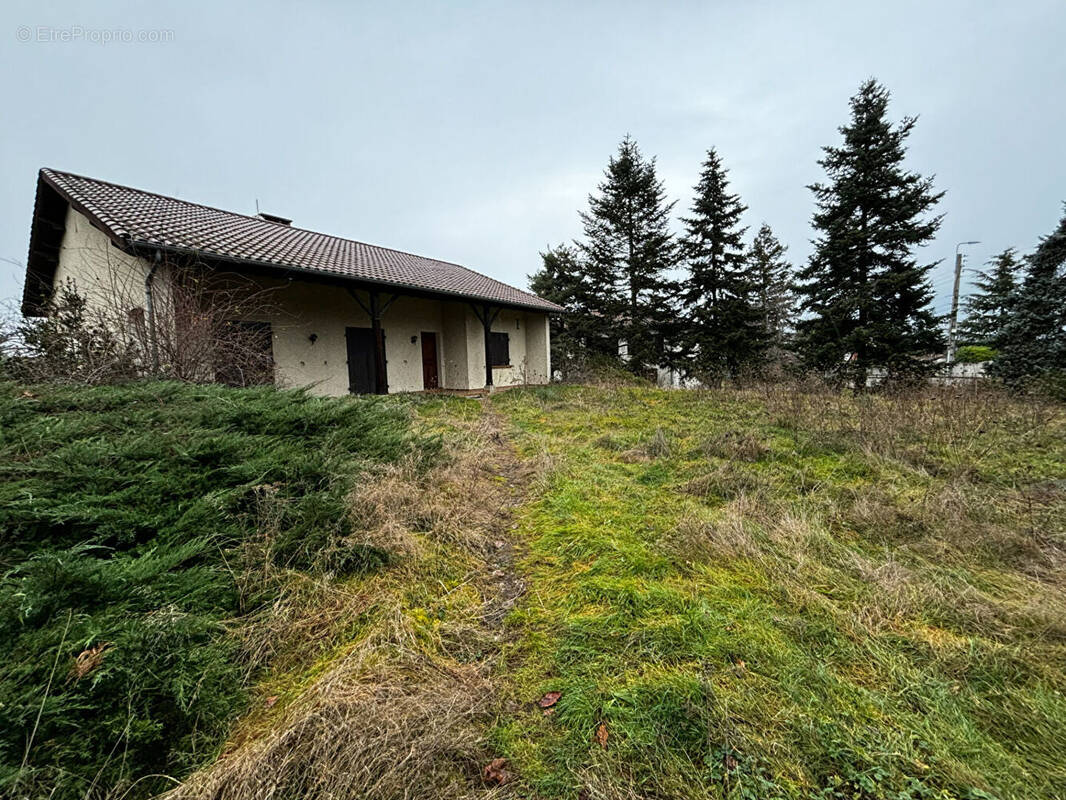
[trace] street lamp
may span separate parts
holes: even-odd
[[[951,310],[949,322],[948,343],[946,358],[946,363],[949,369],[954,362],[957,343],[956,338],[958,314],[958,307],[960,284],[963,262],[963,256],[960,250],[962,246],[980,244],[978,240],[963,241],[956,245],[954,279]]]

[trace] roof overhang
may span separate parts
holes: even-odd
[[[546,314],[566,313],[565,309],[553,310],[511,303],[466,293],[450,292],[443,290],[432,291],[399,283],[342,277],[335,274],[288,265],[281,265],[249,259],[222,256],[193,249],[164,245],[147,241],[126,240],[120,246],[129,253],[147,258],[154,258],[156,253],[173,256],[176,261],[201,264],[223,271],[227,270],[244,274],[292,281],[296,280],[330,286],[428,299],[489,305],[507,309]]]
[[[43,174],[39,174],[37,183],[21,309],[24,316],[42,316],[44,306],[51,294],[65,228],[68,199],[55,187],[48,182]]]

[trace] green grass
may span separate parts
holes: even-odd
[[[555,387],[498,394],[493,406],[511,420],[521,452],[551,465],[521,516],[519,532],[528,545],[526,601],[507,620],[515,639],[503,668],[519,712],[502,720],[490,734],[534,795],[553,797],[1066,797],[1066,604],[1063,599],[1066,522],[1066,415],[1056,409],[993,395],[972,398],[953,393],[858,399],[785,390],[742,393]],[[531,703],[550,689],[563,694],[549,717]],[[593,738],[601,722],[609,734],[605,750]]]
[[[479,402],[454,398],[316,399],[302,393],[145,383],[92,389],[0,385],[0,636],[0,796],[146,797],[195,772],[187,797],[301,796],[313,776],[320,795],[454,797],[486,790],[477,776],[490,759],[505,756],[514,779],[503,792],[527,798],[1036,798],[1066,796],[1066,415],[1062,407],[990,393],[940,392],[857,398],[795,388],[757,391],[669,392],[645,388],[546,387],[502,392],[490,400],[523,458],[540,469],[530,486]],[[496,608],[515,577],[526,590],[498,630]],[[518,575],[497,554],[513,523]],[[535,704],[549,690],[563,693],[550,715]],[[285,731],[301,732],[290,749],[271,750]],[[107,645],[79,678],[75,665]]]
[[[439,438],[415,433],[404,404],[376,399],[322,400],[303,393],[260,389],[240,390],[166,383],[91,388],[0,385],[0,640],[0,796],[72,798],[149,794],[171,785],[156,775],[181,776],[214,758],[235,717],[249,705],[248,689],[263,666],[235,633],[256,622],[295,575],[343,576],[376,570],[390,557],[376,548],[343,543],[352,526],[346,496],[371,468],[413,457],[431,463],[439,449]],[[103,656],[79,677],[74,665],[98,647]]]

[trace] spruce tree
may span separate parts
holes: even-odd
[[[705,379],[716,380],[728,375],[735,377],[741,368],[760,360],[766,344],[755,299],[755,285],[747,273],[743,239],[746,228],[739,224],[746,207],[737,195],[729,192],[728,173],[714,147],[708,152],[702,167],[689,217],[683,218],[685,229],[681,244],[688,275],[681,288],[680,295],[686,326],[685,346],[695,373]]]
[[[773,352],[774,357],[779,358],[788,346],[795,321],[796,301],[793,285],[792,267],[785,257],[787,249],[774,235],[769,225],[764,222],[755,236],[747,254],[748,273],[755,286],[754,294],[761,324],[769,347]]]
[[[594,355],[589,348],[590,343],[602,342],[596,329],[600,319],[590,313],[591,288],[577,252],[573,247],[562,244],[541,253],[542,269],[528,277],[530,290],[539,296],[564,307],[571,313],[551,315],[550,321],[552,365],[566,378],[570,375],[574,367],[587,361]]]
[[[904,169],[905,143],[917,120],[908,116],[895,126],[885,117],[890,97],[888,90],[870,78],[850,101],[851,121],[840,129],[843,145],[825,147],[821,164],[830,181],[811,185],[818,206],[812,222],[817,232],[814,254],[799,275],[805,318],[798,323],[798,341],[807,365],[849,378],[857,389],[864,389],[870,367],[885,367],[890,378],[925,373],[933,367],[928,357],[943,348],[939,322],[930,305],[934,295],[928,276],[935,263],[919,264],[913,252],[931,240],[940,226],[942,216],[928,216],[944,193],[933,190],[932,180]]]
[[[1009,306],[1016,287],[1019,265],[1014,248],[1008,248],[988,262],[987,268],[979,273],[975,282],[976,290],[964,302],[965,316],[959,327],[959,341],[966,345],[978,345],[998,349],[1002,346],[1002,336],[1009,317]]]
[[[669,217],[674,203],[667,202],[662,182],[657,178],[654,159],[645,160],[633,138],[627,136],[620,144],[616,155],[610,159],[597,194],[589,196],[589,211],[581,214],[586,241],[578,243],[587,289],[588,312],[595,318],[589,322],[590,333],[606,340],[625,340],[628,352],[627,367],[641,374],[646,365],[663,363],[666,356],[662,333],[670,320],[669,301],[673,288],[667,272],[676,264],[676,244],[669,230]]]
[[[992,373],[1001,376],[1009,385],[1020,386],[1032,379],[1054,380],[1060,391],[1066,391],[1066,214],[1054,232],[1042,239],[1035,252],[1026,258],[1026,272],[1022,283],[1010,301],[1009,317],[1002,335],[1000,353],[991,366]]]

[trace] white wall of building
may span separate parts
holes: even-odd
[[[150,270],[150,264],[146,260],[127,254],[113,245],[107,235],[92,225],[87,217],[68,206],[64,235],[61,244],[53,285],[56,290],[71,279],[77,287],[78,294],[85,298],[89,307],[103,313],[115,312],[124,313],[133,308],[143,308],[145,304],[145,280]],[[161,297],[165,295],[165,276],[160,275],[155,289]]]

